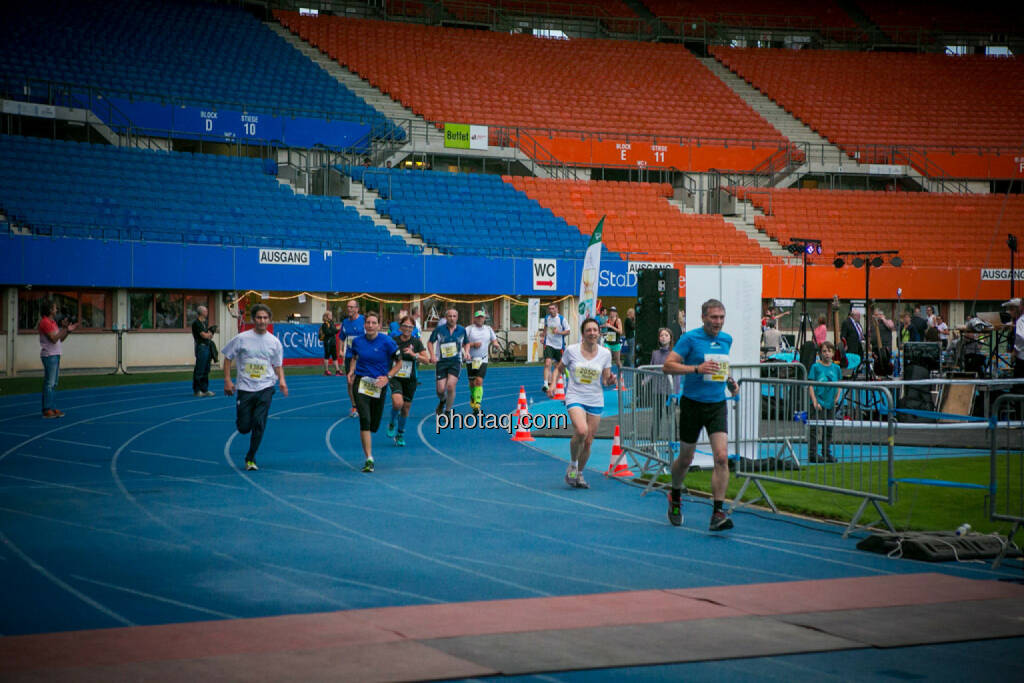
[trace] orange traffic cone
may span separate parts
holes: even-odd
[[[620,435],[620,426],[616,425],[613,438],[609,467],[605,474],[606,476],[621,477],[631,477],[635,476],[629,469],[625,457],[621,448]]]
[[[528,406],[527,399],[525,391],[525,387],[521,385],[520,391],[517,403],[517,410],[522,411],[528,411]]]
[[[527,442],[531,442],[535,440],[530,433],[528,408],[520,409],[518,407],[513,416],[516,421],[516,429],[515,433],[511,439],[512,441]]]
[[[565,386],[563,378],[560,374],[555,385],[555,390],[552,398],[555,400],[566,401]]]

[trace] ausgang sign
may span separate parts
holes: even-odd
[[[259,249],[259,263],[270,265],[297,265],[308,266],[310,261],[309,250],[262,249]]]

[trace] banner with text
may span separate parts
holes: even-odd
[[[484,150],[488,149],[488,127],[480,125],[449,123],[445,123],[444,132],[444,146],[448,148],[469,149]]]
[[[349,121],[296,117],[282,117],[249,111],[205,108],[136,101],[119,98],[108,98],[114,107],[128,117],[137,128],[174,131],[180,137],[198,137],[217,136],[227,142],[279,142],[287,146],[307,148],[322,145],[331,149],[353,149],[361,154],[369,151],[371,125]],[[114,129],[121,124],[120,119],[97,107],[95,113]]]

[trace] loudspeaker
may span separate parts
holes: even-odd
[[[637,365],[649,364],[651,352],[658,348],[658,330],[663,327],[674,329],[674,338],[678,338],[679,327],[678,322],[679,301],[678,290],[680,272],[676,269],[645,269],[638,272],[636,316]]]
[[[927,411],[935,411],[935,406],[930,385],[913,385],[905,387],[902,399],[898,401],[898,407],[908,409]],[[904,379],[908,381],[930,379],[930,370],[923,366],[915,364],[904,365]],[[912,422],[935,421],[906,414],[901,414],[898,419],[902,422]]]
[[[930,371],[936,371],[940,369],[941,355],[941,348],[939,342],[905,342],[902,349],[904,368],[906,369],[912,366],[919,366],[925,368]],[[904,373],[904,379],[908,379],[906,371]]]

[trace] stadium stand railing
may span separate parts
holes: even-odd
[[[103,145],[0,135],[0,207],[10,220],[9,233],[129,241],[148,241],[247,246],[415,253],[421,252],[345,205],[338,197],[298,195],[275,179],[276,161],[262,159],[117,148]]]

